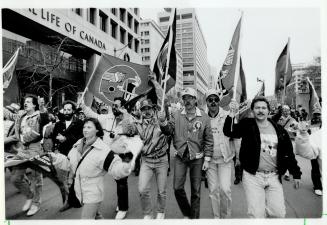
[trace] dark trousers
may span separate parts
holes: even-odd
[[[234,163],[235,173],[235,179],[242,181],[240,180],[242,180],[243,170],[240,164],[238,165],[236,165],[236,155],[233,159]]]
[[[322,190],[321,176],[319,168],[319,164],[317,159],[312,159],[311,162],[312,167],[311,172],[311,177],[313,184],[314,191],[315,190]]]
[[[118,207],[120,211],[127,211],[128,209],[128,180],[127,182],[128,177],[126,177],[119,180],[115,180],[117,185],[117,193],[118,203]]]
[[[201,183],[201,174],[203,162],[203,158],[189,161],[184,161],[178,156],[175,157],[174,178],[174,194],[180,209],[182,211],[183,215],[188,217],[192,219],[198,219],[200,215],[200,205]],[[189,167],[189,172],[191,187],[191,203],[188,201],[184,187],[186,179],[187,171]]]

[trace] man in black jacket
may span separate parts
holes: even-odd
[[[232,125],[232,121],[238,109],[238,104],[234,100],[230,104],[230,115],[226,118],[223,131],[226,136],[237,138],[242,138],[240,153],[240,159],[241,165],[244,170],[243,177],[243,185],[247,201],[248,211],[249,217],[258,218],[263,218],[267,216],[281,218],[285,217],[286,212],[285,208],[283,190],[281,182],[281,176],[288,170],[293,175],[295,188],[299,188],[299,180],[301,177],[301,172],[294,155],[291,141],[287,132],[281,126],[276,124],[273,120],[268,119],[269,103],[265,97],[256,97],[251,104],[251,108],[255,118],[246,118]]]

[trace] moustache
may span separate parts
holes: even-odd
[[[259,113],[256,115],[264,115],[264,113]]]

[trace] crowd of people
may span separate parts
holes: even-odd
[[[252,218],[274,217],[283,218],[286,214],[282,179],[289,180],[292,174],[295,189],[299,188],[302,173],[295,157],[296,154],[311,160],[314,190],[317,195],[322,195],[321,174],[321,160],[320,141],[321,113],[315,112],[312,120],[308,122],[308,113],[301,109],[297,111],[293,110],[287,105],[283,105],[274,110],[270,109],[270,104],[265,97],[255,97],[251,104],[251,116],[240,121],[236,120],[240,105],[232,99],[227,112],[219,106],[221,96],[219,91],[211,89],[206,93],[206,112],[197,106],[197,92],[191,88],[185,88],[181,95],[183,106],[180,110],[161,109],[148,98],[141,99],[136,110],[129,112],[124,108],[125,99],[116,97],[112,106],[101,105],[97,112],[86,106],[82,98],[78,102],[64,101],[62,110],[56,113],[46,108],[43,98],[28,95],[24,99],[23,108],[14,103],[4,108],[5,143],[5,151],[22,158],[28,158],[47,152],[65,155],[70,161],[70,173],[65,183],[67,198],[59,212],[68,210],[76,204],[76,197],[82,208],[81,219],[98,219],[103,218],[99,210],[100,205],[104,198],[105,191],[114,187],[103,187],[104,174],[108,173],[116,180],[117,200],[116,219],[125,219],[129,208],[128,177],[133,169],[138,176],[138,190],[144,219],[164,219],[166,210],[167,188],[167,178],[171,167],[173,170],[173,187],[176,200],[184,218],[198,219],[200,214],[201,182],[205,174],[207,180],[212,209],[213,218],[232,218],[232,202],[231,179],[233,168],[235,167],[235,184],[242,182],[246,199],[248,216]],[[21,210],[26,212],[29,217],[41,210],[42,174],[19,165],[10,168],[11,182],[27,199]],[[115,140],[122,137],[136,138],[131,142],[142,150],[136,155],[126,150],[126,144]],[[151,204],[151,180],[154,175],[157,194],[155,213]],[[188,172],[190,177],[191,196],[189,201],[184,187]],[[170,151],[171,141],[174,147],[173,164],[170,166]],[[29,179],[34,179],[33,188]],[[26,175],[29,170],[31,175]]]

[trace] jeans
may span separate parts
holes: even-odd
[[[96,213],[97,213],[100,206],[101,202],[97,202],[99,203],[87,203],[83,205],[82,210],[81,219],[95,219]]]
[[[118,180],[115,180],[117,185],[117,191],[118,207],[120,211],[127,211],[129,206],[128,205],[128,180],[127,182],[128,177],[123,178]]]
[[[286,213],[285,205],[284,200],[283,188],[278,178],[278,173],[270,173],[266,174],[257,172],[255,176],[243,170],[243,186],[245,193],[247,202],[248,210],[248,216],[251,218],[263,218],[267,216],[272,217],[280,218],[284,218]]]
[[[180,209],[182,211],[183,215],[192,219],[197,219],[200,215],[200,210],[201,178],[201,174],[203,162],[203,158],[184,162],[182,160],[179,156],[175,156],[174,179],[174,194]],[[185,191],[184,186],[186,179],[187,168],[190,169],[189,173],[190,177],[191,189],[191,204],[188,200]]]
[[[30,177],[31,177],[31,188],[29,184],[29,180],[26,175],[25,177],[27,167],[23,166],[18,166],[13,168],[11,176],[11,181],[16,188],[24,195],[25,195],[27,199],[32,199],[34,205],[35,205],[39,206],[41,202],[41,197],[43,182],[43,178],[42,173],[38,172],[39,171],[32,170]]]
[[[311,162],[312,169],[311,170],[311,177],[313,184],[314,191],[315,190],[322,190],[321,174],[320,171],[319,167],[319,163],[317,159],[312,159]]]
[[[209,163],[209,167],[207,171],[207,175],[209,190],[209,196],[211,200],[214,218],[231,218],[231,205],[232,201],[231,184],[232,162],[232,161],[226,163]]]
[[[150,215],[152,210],[151,203],[151,197],[150,192],[151,194],[150,184],[152,176],[155,175],[157,186],[157,210],[156,208],[157,213],[165,213],[166,199],[167,176],[168,166],[168,159],[167,155],[166,155],[158,159],[154,159],[142,158],[142,163],[140,169],[138,191],[139,189],[142,210],[144,215]]]

